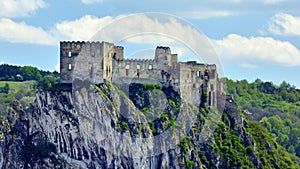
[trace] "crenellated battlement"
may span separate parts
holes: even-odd
[[[198,104],[201,101],[199,95],[204,92],[208,93],[209,97],[209,105],[216,105],[215,95],[220,88],[218,77],[215,64],[209,64],[197,63],[196,61],[178,62],[178,54],[172,54],[170,47],[162,46],[157,46],[153,59],[128,59],[124,58],[124,47],[120,46],[116,46],[112,43],[96,41],[89,42],[77,41],[62,41],[60,44],[60,61],[61,83],[72,83],[74,79],[87,80],[97,84],[102,83],[106,80],[112,81],[114,83],[153,83],[158,84],[171,85],[180,92],[181,96]]]
[[[130,59],[125,59],[124,62],[154,62],[154,59],[136,59],[128,58]]]

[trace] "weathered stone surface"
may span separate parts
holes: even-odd
[[[130,98],[120,92],[118,88],[106,86],[109,90],[109,95],[104,94],[100,89],[96,90],[93,88],[80,88],[71,92],[53,92],[39,91],[36,96],[36,100],[28,110],[23,111],[17,101],[11,104],[8,117],[3,120],[0,127],[4,137],[0,139],[0,168],[7,168],[106,168],[122,168],[126,169],[137,168],[183,168],[186,166],[185,161],[190,160],[194,162],[194,167],[199,168],[204,165],[200,161],[202,151],[204,156],[217,168],[221,161],[220,154],[213,149],[213,142],[208,141],[204,142],[195,134],[191,131],[191,127],[197,120],[198,109],[180,101],[178,93],[169,88],[162,89],[161,93],[168,92],[167,99],[172,99],[176,105],[181,104],[181,109],[176,120],[179,127],[174,130],[163,127],[158,135],[154,135],[151,130],[146,117],[135,105]],[[230,104],[227,99],[227,108],[225,108],[225,112],[229,118],[233,128],[238,132],[239,137],[243,140],[245,145],[255,145],[249,134],[247,134],[243,126],[245,124],[238,112],[234,103]],[[191,139],[188,145],[188,151],[184,154],[179,144],[182,135],[189,135]],[[253,152],[249,156],[251,160],[258,168],[260,165],[258,158]],[[117,128],[125,118],[128,125],[128,129],[121,131]],[[168,102],[158,101],[171,112],[174,110],[168,106]],[[151,96],[156,96],[150,92],[148,96],[151,103]]]

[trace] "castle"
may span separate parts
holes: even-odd
[[[104,42],[60,42],[60,75],[61,83],[71,83],[77,78],[83,80],[87,80],[95,84],[103,83],[106,80],[110,81],[116,84],[127,84],[134,83],[153,84],[172,85],[180,94],[182,98],[195,104],[200,104],[201,95],[205,92],[208,96],[208,106],[217,106],[217,95],[221,88],[216,68],[216,65],[212,64],[211,65],[199,63],[195,61],[179,62],[177,54],[172,54],[169,47],[158,46],[155,51],[154,59],[124,59],[124,48],[121,46],[116,46],[112,43]]]

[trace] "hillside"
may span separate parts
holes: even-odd
[[[34,101],[37,89],[42,89],[46,90],[46,89],[50,88],[59,82],[59,72],[52,72],[40,70],[35,67],[29,66],[15,66],[6,64],[2,64],[0,67],[0,115],[6,115],[8,110],[9,103],[15,100],[18,100],[24,108],[28,107],[30,103]]]
[[[240,107],[245,110],[245,114],[248,118],[258,122],[265,127],[272,135],[274,139],[288,151],[293,154],[295,154],[300,158],[300,90],[293,86],[283,81],[278,87],[271,82],[264,82],[258,79],[254,82],[250,83],[246,80],[236,81],[226,79],[227,87],[227,91],[234,96],[235,100]]]
[[[246,119],[234,101],[229,96],[220,100],[219,109],[206,107],[195,107],[182,101],[177,92],[170,87],[157,85],[130,84],[128,91],[122,90],[125,86],[115,86],[109,83],[97,86],[84,85],[88,88],[73,88],[73,93],[69,91],[38,91],[36,100],[29,109],[22,109],[17,101],[11,103],[7,118],[2,118],[1,133],[1,146],[0,163],[3,168],[125,168],[299,168],[299,161],[273,140],[271,134],[262,126],[256,122]],[[152,105],[158,108],[153,112]],[[221,107],[221,103],[225,103],[225,107]]]
[[[36,81],[26,81],[22,82],[10,81],[0,81],[0,115],[4,115],[7,113],[7,109],[10,103],[14,101],[14,100],[18,100],[24,108],[28,107],[30,103],[32,103],[35,99],[36,89]]]

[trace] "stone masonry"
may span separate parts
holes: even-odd
[[[103,83],[106,80],[116,84],[127,84],[134,83],[171,85],[180,93],[181,97],[189,102],[196,104],[200,104],[200,98],[203,93],[207,93],[208,97],[208,105],[213,106],[217,106],[217,94],[221,91],[221,87],[216,69],[216,65],[212,64],[208,65],[208,64],[197,63],[196,61],[180,62],[179,63],[177,54],[172,54],[169,47],[158,46],[155,51],[154,59],[124,59],[124,48],[107,42],[60,42],[60,69],[61,83],[71,83],[76,79],[87,80],[95,84]]]

